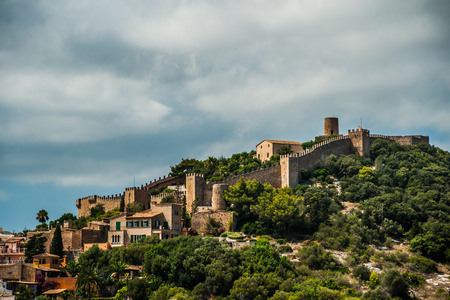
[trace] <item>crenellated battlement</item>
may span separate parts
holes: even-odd
[[[348,130],[348,135],[338,135],[316,144],[309,149],[292,154],[280,155],[280,164],[256,168],[240,174],[234,174],[216,181],[205,181],[205,174],[191,173],[179,176],[163,176],[139,187],[126,187],[124,193],[107,196],[99,196],[95,195],[82,198],[76,200],[76,205],[78,209],[78,217],[90,214],[90,208],[100,203],[104,205],[106,211],[116,208],[120,205],[120,201],[124,199],[125,205],[135,202],[141,203],[145,206],[155,203],[159,203],[164,198],[175,193],[166,193],[155,195],[150,195],[151,190],[160,190],[171,185],[186,186],[186,191],[180,192],[182,196],[186,196],[187,209],[190,214],[194,203],[200,207],[210,207],[214,210],[220,210],[223,206],[219,195],[227,186],[236,184],[241,178],[254,179],[270,184],[276,188],[289,186],[295,188],[301,179],[301,172],[305,170],[312,171],[330,155],[339,155],[358,154],[365,157],[370,157],[370,146],[377,139],[383,139],[396,142],[405,145],[411,145],[422,142],[429,143],[429,137],[420,135],[402,136],[390,136],[378,134],[370,134],[370,131],[360,126],[356,129]],[[329,136],[339,134],[338,118],[326,118],[324,134]],[[217,200],[213,209],[214,196]]]

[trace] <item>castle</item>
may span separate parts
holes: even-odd
[[[279,164],[270,167],[257,169],[250,172],[226,178],[218,182],[206,181],[202,174],[186,174],[185,176],[167,177],[160,178],[140,187],[126,188],[123,194],[111,196],[90,196],[76,200],[78,211],[78,217],[89,215],[90,208],[98,204],[103,204],[106,211],[119,207],[120,202],[123,198],[126,205],[133,202],[143,203],[144,207],[150,209],[152,205],[159,204],[165,195],[150,196],[151,190],[174,186],[185,186],[183,193],[186,198],[187,211],[191,212],[193,208],[197,211],[192,215],[192,228],[202,229],[211,216],[223,225],[236,223],[234,214],[225,212],[226,205],[221,193],[230,186],[236,184],[241,178],[254,179],[271,184],[274,188],[287,187],[296,187],[301,180],[301,174],[302,170],[312,171],[331,154],[338,156],[342,155],[357,154],[364,157],[370,157],[370,147],[375,140],[380,139],[396,142],[403,145],[411,145],[424,142],[429,144],[429,137],[420,135],[398,136],[391,136],[371,134],[368,129],[364,129],[360,126],[356,129],[349,130],[347,135],[339,134],[338,118],[325,118],[324,127],[324,134],[318,137],[328,139],[315,145],[305,151],[298,142],[285,142],[270,140],[265,140],[257,145],[257,154],[262,154],[258,151],[266,146],[274,148],[273,144],[294,145],[295,149],[294,154],[281,155]],[[262,156],[267,157],[267,150]],[[272,155],[276,154],[273,150]]]

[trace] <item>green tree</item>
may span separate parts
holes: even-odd
[[[260,285],[254,277],[242,277],[234,282],[233,287],[230,291],[230,295],[232,299],[242,300],[266,299],[268,292],[264,286]]]
[[[145,209],[143,204],[138,202],[131,202],[133,203],[129,203],[127,206],[129,212],[140,212],[144,210]]]
[[[203,164],[201,161],[194,159],[185,159],[183,158],[181,162],[177,165],[175,166],[171,166],[171,171],[168,176],[180,176],[199,168],[203,168]]]
[[[90,213],[90,217],[95,219],[95,218],[99,217],[105,213],[105,209],[103,204],[97,204],[96,206],[92,207],[91,206]]]
[[[125,202],[123,197],[122,196],[120,203],[119,211],[122,212],[126,211],[125,210]]]
[[[91,266],[84,266],[81,271],[78,277],[76,284],[76,288],[79,293],[85,296],[90,300],[93,293],[98,293],[101,282],[101,279],[95,268]]]
[[[120,278],[120,274],[128,267],[128,265],[121,261],[114,261],[109,267],[109,268],[113,273],[113,277],[118,280]]]
[[[294,153],[294,151],[293,151],[291,146],[289,145],[285,145],[281,147],[277,152],[277,154],[281,155],[290,154]]]
[[[53,254],[57,255],[61,257],[63,256],[63,242],[62,238],[61,229],[59,225],[58,225],[55,230],[54,235],[52,240],[51,245],[50,253]]]
[[[69,261],[62,269],[62,271],[67,273],[71,276],[69,277],[75,277],[79,274],[80,270],[80,265],[78,262],[74,261]]]
[[[301,209],[302,199],[300,196],[294,194],[293,190],[289,188],[283,188],[276,190],[272,190],[259,196],[257,204],[251,206],[251,210],[258,214],[261,221],[268,223],[270,222],[274,224],[280,233],[282,229],[287,229],[289,233],[290,226],[300,223],[300,217],[303,210]]]
[[[48,213],[46,210],[42,209],[43,210],[38,211],[36,218],[36,220],[37,220],[43,225],[49,220]]]
[[[34,299],[35,296],[32,290],[33,289],[28,288],[23,284],[19,284],[19,285],[15,294],[15,299],[20,300],[29,300]]]
[[[26,259],[28,262],[32,262],[33,258],[33,256],[37,254],[44,253],[45,251],[45,245],[44,245],[47,240],[47,238],[41,233],[42,234],[37,234],[30,237],[25,245],[25,255]]]
[[[149,284],[145,278],[139,279],[141,278],[134,278],[128,282],[126,295],[132,299],[135,300],[143,300],[148,299],[149,288]]]

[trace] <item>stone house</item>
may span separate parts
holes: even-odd
[[[270,156],[271,157],[278,154],[276,153],[284,146],[290,146],[293,151],[293,153],[299,153],[303,152],[302,143],[294,141],[267,140],[263,140],[263,141],[259,143],[256,147],[256,156],[254,156],[262,161],[266,161],[270,160]]]
[[[110,218],[110,230],[108,234],[108,241],[113,246],[124,246],[135,242],[144,237],[152,235],[156,235],[161,239],[165,239],[177,236],[182,234],[182,223],[181,216],[182,206],[181,204],[173,203],[159,204],[153,203],[150,209],[136,213],[123,213]]]
[[[59,262],[59,256],[44,253],[33,256],[33,263],[31,264],[20,261],[13,265],[10,265],[0,268],[0,278],[6,283],[7,289],[14,290],[19,284],[23,284],[29,288],[33,288],[35,293],[38,283],[36,279],[39,274],[45,279],[59,277],[61,273]]]

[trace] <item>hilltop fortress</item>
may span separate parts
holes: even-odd
[[[230,186],[236,184],[240,178],[253,179],[268,183],[277,188],[289,186],[295,188],[301,180],[301,170],[312,171],[331,154],[338,156],[343,155],[356,154],[366,157],[370,157],[370,147],[376,139],[383,139],[396,142],[403,145],[411,145],[424,142],[429,144],[429,137],[420,135],[398,136],[390,136],[374,134],[370,134],[369,130],[360,127],[348,131],[347,135],[339,134],[338,118],[325,118],[324,127],[324,134],[318,137],[330,139],[319,143],[306,150],[301,147],[301,143],[295,142],[265,140],[257,145],[257,157],[261,159],[275,154],[281,146],[293,146],[294,154],[281,155],[279,164],[270,167],[257,169],[247,173],[229,177],[217,182],[206,181],[202,174],[186,174],[185,176],[167,177],[160,178],[140,187],[126,188],[123,193],[110,196],[89,196],[76,200],[76,205],[78,209],[78,217],[89,215],[90,209],[98,204],[103,204],[107,212],[120,206],[120,202],[123,198],[126,205],[135,202],[142,203],[146,209],[159,202],[168,194],[150,195],[151,190],[174,186],[183,186],[181,194],[186,197],[187,212],[195,211],[192,216],[192,227],[196,229],[203,229],[207,221],[212,217],[224,225],[234,223],[234,214],[225,212],[226,205],[221,193]]]

